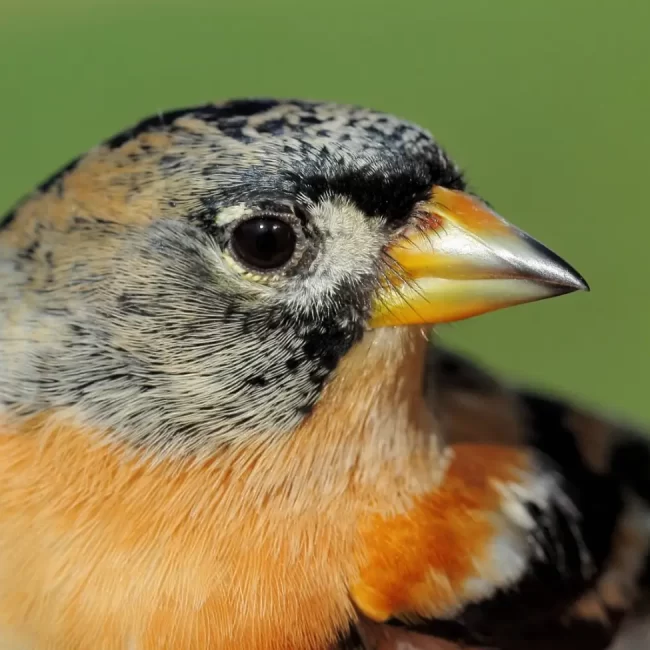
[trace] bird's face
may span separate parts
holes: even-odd
[[[389,115],[337,105],[258,101],[203,107],[148,120],[81,158],[14,213],[0,234],[0,244],[18,258],[24,231],[39,232],[38,249],[16,266],[4,300],[34,295],[15,330],[24,332],[59,306],[67,311],[46,336],[35,336],[28,354],[16,349],[10,332],[1,343],[2,361],[16,370],[2,389],[19,411],[73,406],[81,416],[127,434],[132,442],[167,449],[193,450],[250,435],[287,435],[310,414],[340,361],[369,330],[380,327],[435,324],[584,287],[581,277],[552,253],[506,223],[478,199],[465,193],[460,173],[426,131]],[[34,269],[49,267],[50,280],[33,290]]]

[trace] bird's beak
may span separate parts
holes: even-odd
[[[538,300],[579,290],[589,290],[587,283],[576,270],[540,243],[508,223],[474,196],[436,186],[418,224],[409,228],[386,250],[387,270],[381,289],[377,292],[371,326],[376,327],[415,324],[433,324],[460,320],[505,307]]]

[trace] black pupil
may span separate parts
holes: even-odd
[[[236,254],[247,264],[258,269],[265,270],[281,267],[290,260],[294,252],[296,244],[296,236],[292,227],[282,220],[270,217],[259,217],[245,221],[235,228],[232,234],[232,246]]]

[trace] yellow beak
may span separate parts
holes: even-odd
[[[420,223],[406,230],[386,251],[388,266],[385,279],[376,297],[371,325],[375,327],[415,324],[433,324],[460,320],[498,309],[589,288],[579,273],[546,247],[508,223],[476,198],[458,191],[435,187],[430,202],[424,206]]]

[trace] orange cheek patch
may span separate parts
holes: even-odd
[[[381,621],[403,614],[414,614],[424,617],[451,613],[463,603],[464,587],[467,580],[478,575],[476,565],[486,558],[490,542],[499,532],[489,517],[499,509],[501,497],[493,483],[514,481],[529,467],[525,453],[511,449],[479,445],[458,445],[453,448],[454,454],[442,485],[433,493],[416,499],[411,509],[405,514],[388,518],[374,514],[363,523],[361,531],[366,555],[359,582],[352,588],[352,597],[359,609],[372,620]]]

